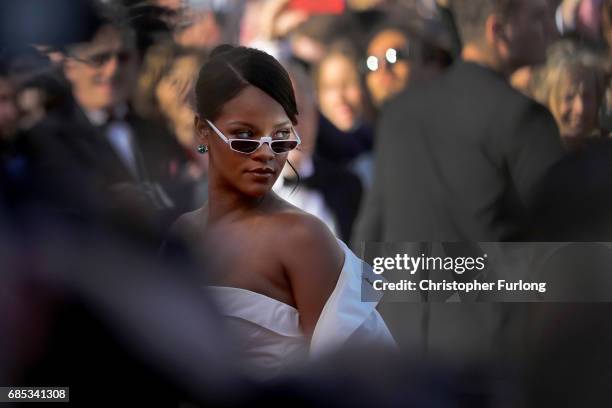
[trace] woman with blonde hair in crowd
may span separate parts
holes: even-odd
[[[533,90],[535,98],[548,107],[555,118],[563,141],[567,148],[572,149],[581,147],[589,138],[602,136],[603,132],[599,127],[599,113],[604,91],[604,71],[602,61],[598,56],[572,42],[563,41],[556,44],[550,49],[546,64],[533,77]]]
[[[193,207],[206,198],[207,184],[206,176],[208,164],[207,156],[193,154],[197,145],[193,123],[195,99],[194,94],[194,87],[199,68],[206,60],[208,54],[204,49],[182,47],[173,43],[161,43],[152,47],[147,54],[139,81],[137,94],[135,98],[135,105],[141,115],[151,120],[162,122],[174,136],[186,154],[186,163],[176,171],[181,171],[186,187],[186,194],[192,195],[187,199]]]

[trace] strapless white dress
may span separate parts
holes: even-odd
[[[309,343],[300,328],[298,309],[264,295],[244,289],[230,287],[210,286],[206,288],[240,342],[239,346],[248,367],[258,378],[265,379],[273,377],[287,367],[310,358],[318,358],[348,343],[372,347],[396,348],[396,344],[381,316],[375,308],[383,295],[378,295],[371,287],[373,275],[371,267],[356,256],[342,241],[338,241],[345,254],[344,264],[335,288],[324,306]],[[375,299],[375,301],[362,301],[362,290],[368,290],[366,299]]]

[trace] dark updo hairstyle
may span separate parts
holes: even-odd
[[[298,112],[296,100],[289,75],[280,63],[270,55],[257,49],[227,45],[220,45],[211,52],[210,59],[200,69],[196,86],[196,103],[198,112],[203,118],[213,121],[218,117],[224,104],[233,98],[246,87],[250,85],[257,87],[275,100],[282,106],[292,123],[296,126]]]

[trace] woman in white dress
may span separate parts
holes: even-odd
[[[192,246],[206,252],[213,282],[206,290],[217,302],[230,327],[236,331],[244,357],[260,378],[274,376],[287,365],[311,356],[319,356],[351,342],[390,346],[395,344],[376,308],[376,302],[362,302],[363,273],[369,270],[321,221],[282,200],[271,189],[283,169],[289,151],[299,146],[300,140],[295,128],[298,112],[291,82],[285,69],[270,55],[255,49],[223,45],[216,48],[200,71],[196,87],[197,112],[195,125],[202,144],[197,149],[209,155],[209,201],[200,209],[181,217],[176,226],[182,232],[188,231]]]

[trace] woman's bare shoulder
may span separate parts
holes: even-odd
[[[343,260],[343,251],[332,232],[325,223],[315,216],[289,204],[289,205],[282,208],[274,214],[276,227],[279,231],[279,245],[290,250],[294,250],[299,248],[300,253],[306,256],[311,255],[315,255],[329,259],[330,262],[337,264]]]
[[[275,214],[275,246],[274,251],[279,256],[291,286],[291,290],[300,316],[300,322],[304,331],[308,336],[312,335],[323,308],[336,286],[345,261],[345,254],[330,229],[318,218],[305,212],[288,208]]]
[[[317,217],[281,199],[280,199],[274,208],[271,214],[276,224],[286,232],[291,232],[298,235],[305,234],[318,236],[320,238],[324,236],[331,235],[333,238],[333,235],[327,226]]]

